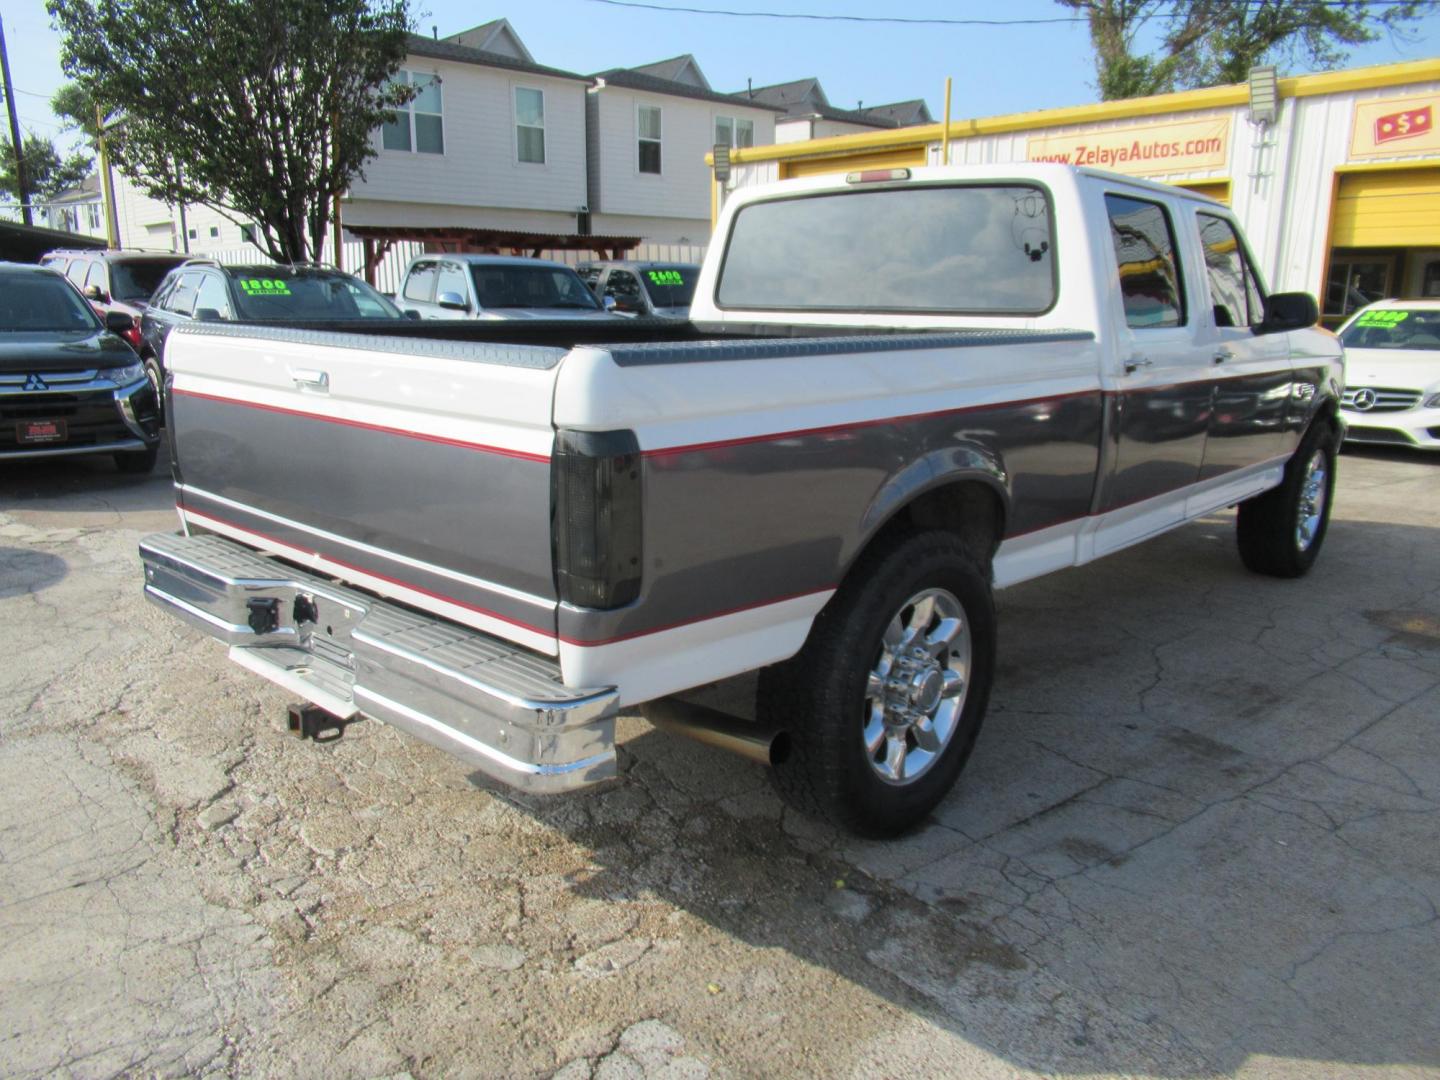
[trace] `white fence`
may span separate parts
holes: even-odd
[[[385,255],[375,273],[376,287],[382,292],[392,294],[397,292],[409,260],[425,253],[424,245],[416,242],[395,242]],[[691,263],[702,262],[706,249],[704,245],[643,243],[627,257],[634,260]],[[271,261],[259,248],[248,244],[243,246],[195,253],[196,257],[211,258],[224,264],[267,263]],[[347,241],[342,244],[343,263],[341,269],[363,278],[364,262],[364,244],[358,241]],[[541,256],[573,266],[598,260],[597,253],[582,251],[545,251]],[[327,254],[334,250],[327,244]]]

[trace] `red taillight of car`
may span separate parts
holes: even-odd
[[[141,345],[141,333],[138,325],[132,325],[132,327],[122,332],[122,336],[132,347],[138,351]]]

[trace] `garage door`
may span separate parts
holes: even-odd
[[[927,147],[918,146],[840,156],[785,161],[781,163],[783,179],[813,176],[832,173],[845,173],[858,170],[924,166],[927,161]]]
[[[1405,247],[1440,246],[1440,167],[1341,174],[1331,229],[1331,246],[1336,247]]]
[[[1207,197],[1227,205],[1230,203],[1230,183],[1227,179],[1216,181],[1198,181],[1177,183],[1177,186]]]

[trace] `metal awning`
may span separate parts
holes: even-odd
[[[38,262],[41,256],[52,250],[84,248],[102,249],[107,246],[105,239],[68,232],[33,226],[27,226],[14,222],[0,221],[0,261]]]
[[[538,257],[542,251],[553,250],[593,251],[603,260],[618,260],[640,245],[642,237],[534,232],[509,229],[447,226],[344,225],[345,231],[362,240],[365,252],[365,279],[373,284],[375,269],[395,242],[419,242],[440,253],[503,253]]]

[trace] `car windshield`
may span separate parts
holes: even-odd
[[[93,333],[101,325],[90,306],[68,282],[53,273],[29,271],[0,271],[0,332],[62,332]]]
[[[146,302],[153,295],[168,272],[185,261],[182,257],[172,260],[158,260],[152,259],[128,261],[114,261],[110,262],[111,296],[118,300]]]
[[[474,264],[471,270],[478,300],[482,308],[577,308],[591,310],[599,310],[601,305],[575,272],[568,267],[540,264],[533,266],[518,264]]]
[[[692,303],[699,267],[691,264],[648,268],[642,272],[641,277],[655,307],[687,307]]]
[[[1362,312],[1340,335],[1342,344],[1347,348],[1423,350],[1430,351],[1440,350],[1440,310],[1413,310],[1386,308],[1378,308]]]
[[[233,278],[237,300],[238,317],[243,320],[297,320],[398,319],[403,317],[394,305],[362,281],[344,274],[295,273],[277,270],[235,274]]]

